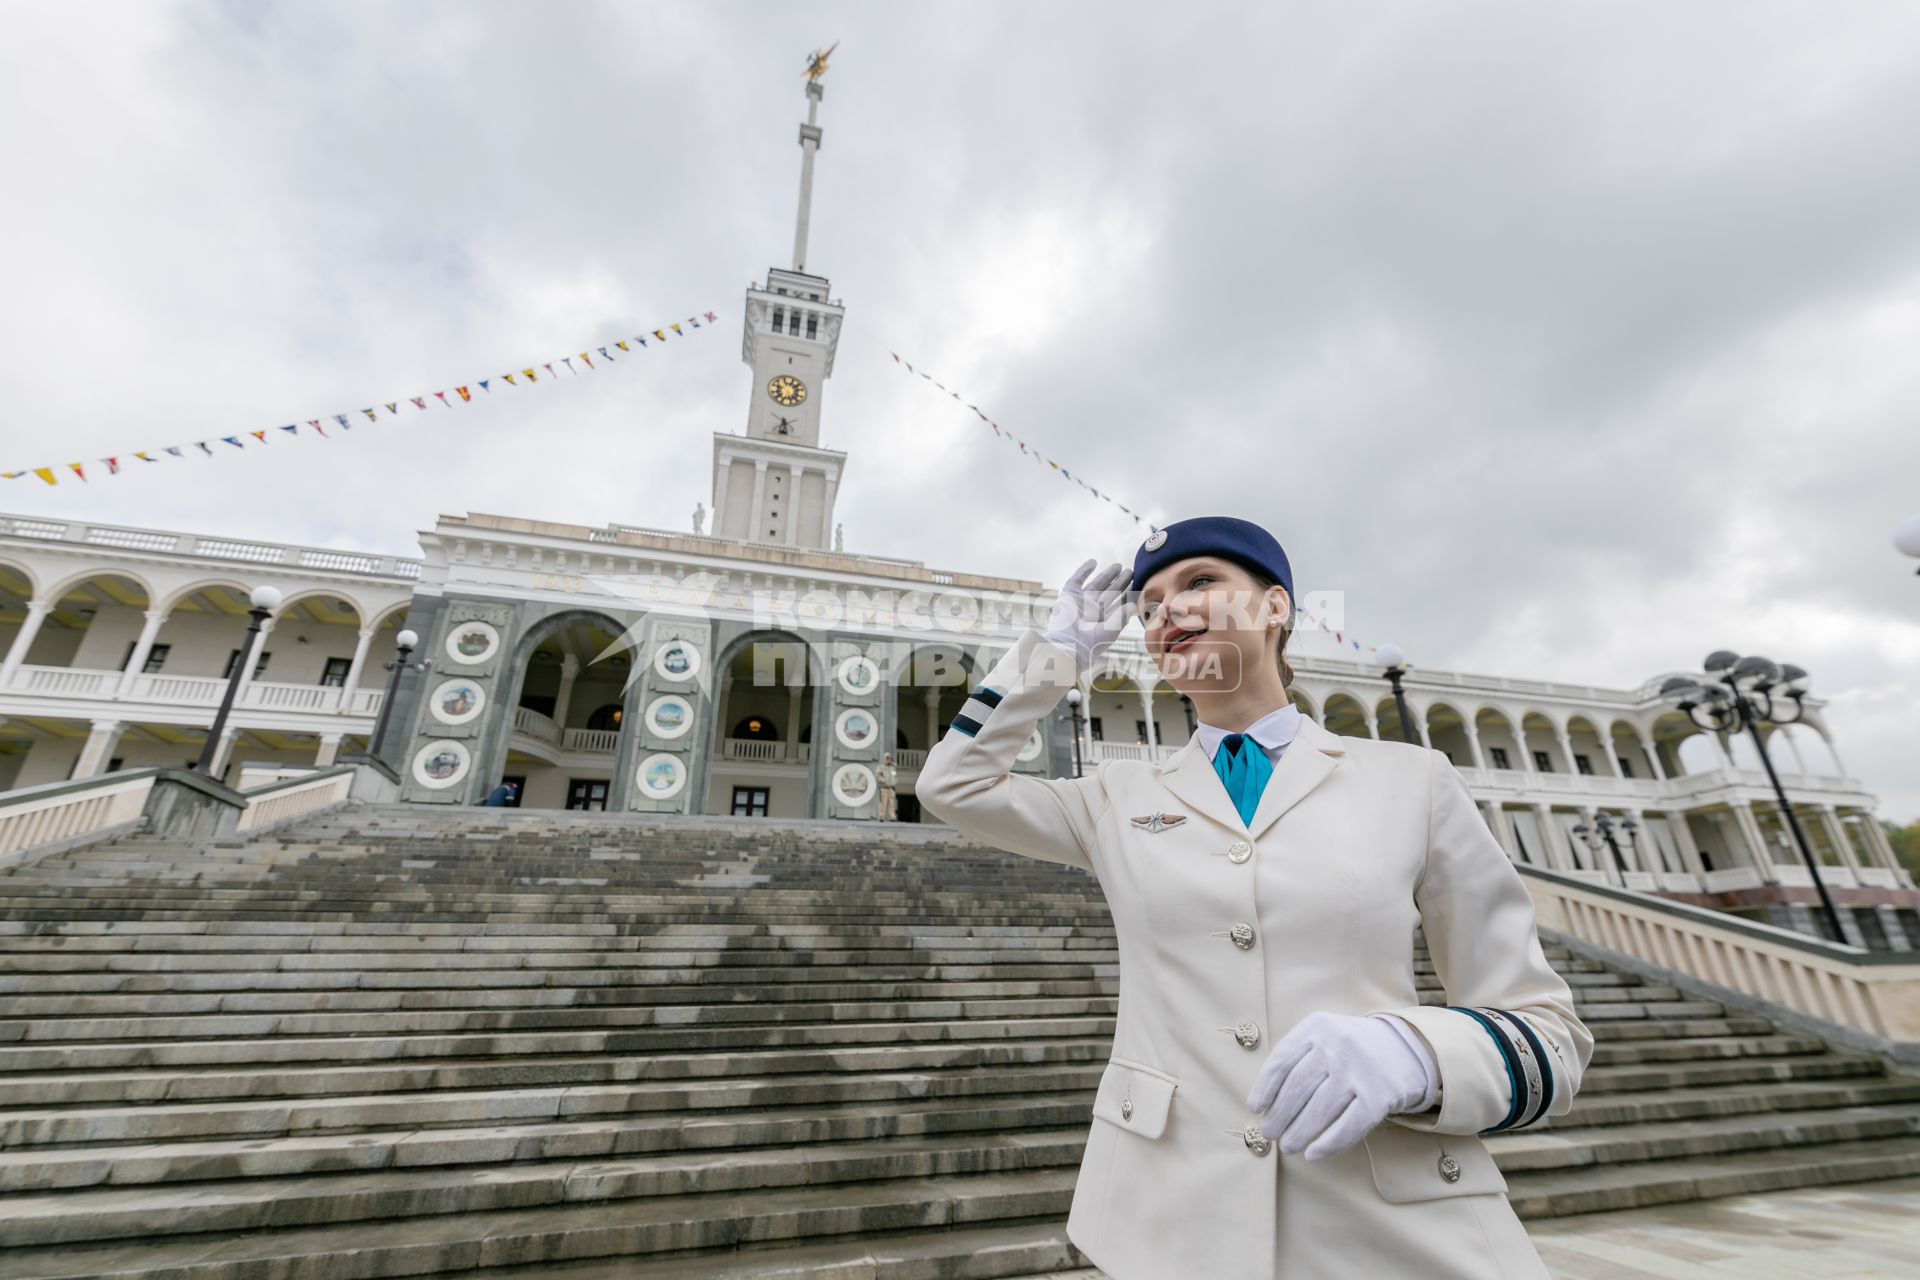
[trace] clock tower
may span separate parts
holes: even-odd
[[[743,360],[752,370],[746,435],[715,433],[713,479],[714,533],[721,538],[818,550],[832,545],[834,503],[846,455],[820,447],[820,412],[825,380],[831,376],[844,310],[832,296],[827,278],[807,272],[806,256],[814,160],[823,136],[817,118],[828,51],[811,56],[806,74],[807,120],[799,127],[802,163],[792,268],[770,268],[764,285],[748,287],[744,312]]]

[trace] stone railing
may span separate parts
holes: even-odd
[[[345,803],[352,797],[381,802],[393,798],[393,781],[369,764],[343,764],[309,771],[241,793],[191,770],[167,767],[133,769],[86,779],[44,784],[0,793],[0,871],[53,853],[139,831],[190,840],[241,832],[258,833],[281,823]]]
[[[230,682],[225,678],[137,673],[129,679],[122,671],[29,665],[20,665],[11,673],[3,692],[54,698],[197,707],[218,707]],[[242,709],[375,716],[385,691],[375,688],[359,688],[348,694],[341,686],[257,681],[248,682],[235,703]]]
[[[338,766],[316,771],[305,777],[289,778],[245,793],[247,804],[234,823],[236,832],[255,831],[344,803],[348,799],[355,780],[355,769],[350,766]]]
[[[143,770],[78,781],[50,783],[0,794],[0,864],[10,855],[45,845],[59,845],[103,833],[131,829],[140,823],[156,770]]]
[[[392,578],[418,579],[423,562],[416,559],[293,545],[230,539],[169,531],[52,519],[0,516],[0,536],[43,542],[59,542],[163,554],[167,557],[274,565]]]
[[[1920,953],[1868,951],[1673,901],[1650,897],[1523,865],[1519,869],[1533,898],[1538,924],[1601,959],[1676,980],[1712,998],[1729,1000],[1853,1045],[1893,1056],[1899,1062],[1920,1064]]]

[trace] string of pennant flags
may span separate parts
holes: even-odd
[[[918,369],[896,352],[889,352],[893,359],[907,374],[917,376],[975,415],[979,421],[989,426],[998,439],[1016,446],[1021,453],[1060,477],[1075,484],[1092,496],[1116,508],[1151,533],[1159,528],[1151,519],[1130,508],[1109,492],[1098,489],[1085,479],[1002,426],[976,403],[970,402],[957,390],[948,387],[924,369]],[[1341,645],[1357,651],[1377,652],[1378,645],[1366,644],[1342,631],[1322,627]],[[1320,625],[1310,610],[1296,604],[1299,614],[1312,624]],[[1405,665],[1410,668],[1415,665],[1408,661]]]
[[[496,385],[520,387],[539,383],[542,369],[550,380],[560,377],[556,366],[575,376],[615,363],[621,357],[665,345],[717,321],[716,312],[709,311],[634,336],[499,374],[415,396],[272,427],[61,464],[0,471],[0,479],[15,480],[33,476],[52,486],[68,472],[84,483],[101,474],[117,475],[134,464],[159,464],[167,458],[213,457],[218,444],[238,449],[263,447],[279,432],[290,438],[302,438],[303,432],[329,439],[328,425],[341,432],[352,430],[362,416],[369,422],[380,422],[382,406],[389,417],[402,417],[405,403],[424,413],[433,401],[448,409],[492,396]],[[596,365],[593,353],[597,352],[602,363]]]

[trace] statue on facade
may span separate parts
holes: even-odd
[[[693,531],[697,536],[703,534],[706,511],[703,503],[697,501],[693,514]]]
[[[834,550],[837,552],[844,552],[844,523],[836,525],[835,533]]]

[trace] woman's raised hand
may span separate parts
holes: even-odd
[[[1074,652],[1083,671],[1120,635],[1128,618],[1123,604],[1132,575],[1117,562],[1095,573],[1096,560],[1088,559],[1070,575],[1058,593],[1044,634],[1047,639]]]

